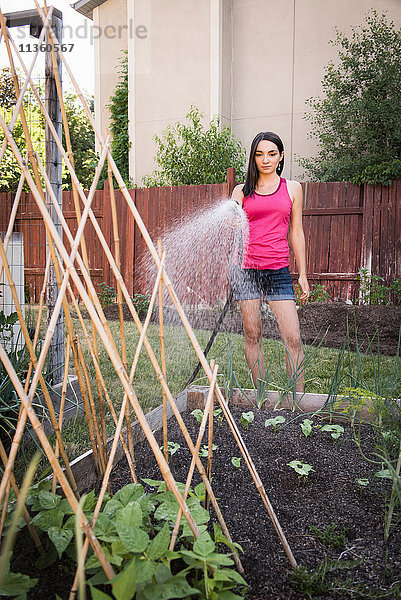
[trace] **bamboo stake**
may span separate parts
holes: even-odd
[[[163,306],[163,280],[161,279],[159,286],[159,335],[160,339],[161,361],[162,371],[164,379],[166,379],[166,366],[165,359],[164,336]],[[168,441],[167,418],[167,399],[164,387],[162,392],[163,396],[163,448],[166,461],[168,463]],[[161,259],[162,251],[162,246],[160,238],[158,241],[158,250],[159,256]]]
[[[30,399],[24,392],[20,381],[10,361],[4,348],[0,345],[0,358],[9,376],[31,422],[36,434],[49,461],[71,506],[76,515],[78,512],[78,502],[62,469],[52,450],[42,426],[35,412],[32,407]],[[114,576],[114,572],[103,550],[93,532],[84,514],[82,517],[82,527],[91,544],[91,545],[103,568],[107,577],[111,580]]]
[[[206,470],[208,480],[211,482],[212,463],[213,455],[213,442],[214,410],[214,396],[216,392],[215,385],[213,389],[214,391],[210,402],[209,409],[208,436],[208,449],[207,472]],[[205,495],[205,506],[206,510],[209,510],[209,505],[210,501],[206,492]],[[212,370],[214,362],[213,359],[210,363]]]
[[[68,336],[67,339],[64,366],[64,374],[63,378],[61,398],[60,402],[59,417],[59,421],[58,421],[60,432],[62,431],[63,419],[67,386],[68,384],[69,357],[70,351],[70,339]],[[52,487],[52,493],[54,494],[56,492],[57,478],[53,472]],[[59,446],[56,440],[55,453],[55,457],[59,460]]]
[[[205,410],[204,410],[193,455],[191,460],[190,467],[187,477],[183,495],[186,500],[192,480],[195,467],[195,456],[199,454],[200,445],[201,445],[204,434],[209,413],[209,407],[212,401],[214,394],[214,388],[216,384],[217,372],[217,366],[212,367],[213,375],[212,382],[210,386],[206,403]],[[172,535],[169,547],[169,550],[174,550],[174,548],[180,525],[182,516],[181,512],[179,509],[177,516]]]
[[[71,328],[69,333],[80,390],[86,416],[94,459],[98,470],[100,472],[105,461],[104,454],[98,449],[103,447],[99,436],[97,436],[98,446],[95,437],[97,429],[96,412],[91,411],[93,404],[93,398],[91,404],[91,385],[85,386],[85,367],[82,361],[82,356],[80,353],[78,345],[78,339],[73,329],[71,321]],[[38,162],[39,169],[45,181],[46,186],[57,214],[61,218],[62,214],[56,200],[49,180],[39,156],[36,155]],[[97,172],[97,177],[90,190],[94,192],[101,169],[99,166]],[[69,240],[72,248],[75,242],[70,233]],[[62,300],[63,306],[68,305],[63,294]],[[60,221],[66,226],[64,216]],[[68,280],[68,277],[64,271],[64,278]],[[57,266],[61,271],[61,264]],[[80,225],[84,225],[81,219]],[[92,196],[90,192],[88,199]],[[56,311],[56,304],[54,311]]]
[[[31,523],[31,517],[25,505],[22,515],[37,549],[38,549],[41,554],[45,552],[37,533],[35,527]],[[11,485],[14,491],[15,495],[18,501],[20,493],[15,477],[13,473],[11,473],[10,480]],[[4,466],[6,466],[7,462],[7,454],[0,439],[0,456]]]
[[[104,394],[114,421],[116,426],[118,421],[112,402],[109,395],[101,372],[99,363],[92,346],[89,335],[76,298],[74,296],[70,286],[69,287],[69,291],[72,303],[77,313],[92,359]],[[137,479],[131,457],[123,435],[121,433],[120,440],[125,453],[130,471],[131,478],[134,483],[137,483]]]
[[[117,217],[117,212],[113,180],[110,167],[108,167],[108,175],[110,194],[113,229],[115,253],[115,260],[118,270],[121,271],[120,250],[120,244]],[[119,316],[121,341],[122,362],[128,374],[128,369],[124,322],[122,296],[121,287],[117,281],[117,300]],[[129,404],[127,402],[125,415],[126,421],[127,443],[133,464],[135,463],[134,452],[134,448]]]

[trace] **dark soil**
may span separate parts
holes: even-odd
[[[399,336],[401,324],[401,306],[390,305],[386,306],[356,306],[338,302],[314,302],[301,307],[298,312],[303,343],[316,345],[323,339],[322,346],[334,348],[342,348],[345,340],[349,337],[350,349],[355,350],[357,340],[360,351],[365,352],[370,347],[373,352],[377,353],[379,347],[380,353],[387,355],[395,355],[398,351]],[[214,330],[220,314],[217,310],[189,309],[186,313],[193,328],[199,329]],[[243,333],[241,316],[234,303],[225,317],[219,331],[238,333]],[[265,338],[280,339],[278,327],[272,313],[268,312],[262,314],[263,334]],[[176,311],[165,307],[164,312],[165,323],[180,324]],[[106,317],[110,320],[118,320],[118,309],[116,304],[105,308]],[[124,316],[126,320],[132,320],[128,307],[124,306]],[[157,311],[153,318],[157,321]]]
[[[297,562],[310,570],[317,568],[326,557],[335,560],[341,558],[340,564],[348,568],[326,575],[326,582],[341,581],[335,587],[342,591],[328,590],[313,597],[322,599],[373,598],[385,597],[371,594],[377,589],[390,590],[386,598],[400,598],[395,586],[389,588],[401,576],[401,538],[398,526],[394,528],[387,543],[383,539],[384,499],[390,491],[390,482],[373,477],[373,473],[380,468],[365,461],[358,450],[351,428],[344,424],[345,433],[339,440],[333,441],[329,434],[316,430],[306,439],[301,432],[299,416],[288,425],[280,427],[276,433],[264,426],[268,411],[255,411],[255,419],[248,429],[239,428]],[[212,481],[213,489],[233,540],[242,545],[244,552],[241,558],[245,571],[245,577],[250,585],[248,598],[254,600],[286,599],[299,600],[309,597],[306,593],[299,592],[290,585],[291,568],[259,494],[242,459],[240,470],[231,465],[231,457],[241,455],[228,425],[224,423],[215,427],[214,443],[218,446],[214,453]],[[177,481],[185,481],[190,461],[190,454],[178,426],[169,419],[169,440],[181,443],[179,451],[170,458],[170,467]],[[136,446],[137,477],[162,478],[147,441]],[[331,548],[324,544],[312,530],[312,525],[322,530],[336,522],[335,534],[345,534],[344,543],[338,548]],[[298,475],[286,464],[295,458],[311,464],[314,470],[305,482],[298,482]],[[116,490],[130,481],[124,460],[113,469],[112,484]],[[375,445],[374,431],[369,425],[361,428],[361,443],[365,452],[370,455]],[[185,412],[184,418],[193,440],[197,439],[198,426],[193,416]],[[370,478],[369,486],[361,490],[357,478]],[[237,423],[242,410],[234,407],[232,411]],[[289,422],[294,418],[294,413],[283,413]],[[347,591],[347,587],[360,592],[356,596]],[[158,441],[162,443],[161,432],[157,432]],[[195,484],[201,480],[196,472]]]

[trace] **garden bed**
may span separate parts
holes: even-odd
[[[348,337],[350,348],[354,352],[357,343],[360,351],[366,351],[371,343],[372,352],[376,353],[378,348],[377,337],[379,331],[379,347],[382,354],[391,356],[397,354],[398,348],[399,333],[401,324],[401,306],[389,305],[370,305],[356,306],[347,304],[343,302],[311,302],[299,308],[298,313],[300,323],[302,339],[304,344],[316,344],[324,337],[323,346],[340,349]],[[186,310],[186,314],[193,328],[200,329],[213,330],[220,315],[219,311],[208,309],[195,308]],[[241,316],[234,302],[221,325],[220,331],[242,334],[243,332]],[[262,316],[263,336],[272,339],[281,339],[276,321],[270,312],[264,312]],[[164,318],[165,324],[181,325],[175,309],[164,307]],[[114,304],[103,309],[108,320],[118,320],[118,306]],[[132,320],[128,307],[124,305],[124,319]],[[152,319],[157,322],[159,313],[155,311]]]
[[[240,427],[241,432],[271,502],[298,563],[310,571],[319,567],[328,559],[324,581],[325,585],[315,597],[322,599],[369,598],[400,598],[396,582],[401,570],[401,539],[395,527],[386,543],[383,538],[384,500],[392,488],[389,481],[373,477],[380,466],[368,464],[358,450],[351,427],[343,424],[344,434],[337,440],[332,439],[330,433],[313,429],[310,437],[303,436],[300,425],[304,417],[288,411],[280,411],[287,423],[275,432],[264,426],[269,412],[254,410],[255,419],[248,428]],[[245,569],[245,577],[250,585],[249,598],[253,600],[284,599],[300,600],[310,596],[290,584],[291,567],[243,460],[239,469],[233,466],[231,458],[242,456],[227,424],[215,425],[214,442],[218,448],[214,451],[212,485],[232,537],[245,549],[241,559]],[[180,448],[170,459],[171,469],[177,481],[185,481],[190,461],[190,453],[174,419],[169,419],[169,440],[180,444]],[[161,479],[161,475],[146,440],[135,447],[138,477]],[[363,451],[371,456],[375,446],[375,433],[371,426],[363,425],[359,431]],[[112,486],[116,490],[129,482],[129,472],[123,459],[112,471]],[[297,475],[287,464],[296,458],[314,467],[304,482]],[[197,435],[198,424],[190,412],[182,414],[194,441]],[[234,407],[232,411],[237,424],[243,409]],[[311,527],[316,527],[329,538],[324,542]],[[363,488],[357,479],[369,479],[369,484]],[[160,431],[155,434],[161,445],[162,439]],[[314,425],[320,424],[315,416]],[[194,485],[201,480],[196,476]]]

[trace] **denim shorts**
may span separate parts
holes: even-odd
[[[264,270],[252,269],[243,269],[237,265],[234,265],[231,275],[231,284],[236,300],[247,300],[256,299],[263,297],[263,301],[276,300],[295,300],[294,292],[291,275],[290,276],[289,267],[285,267],[277,270],[268,269]]]

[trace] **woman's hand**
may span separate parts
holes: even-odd
[[[301,288],[302,292],[300,296],[300,300],[303,301],[307,300],[310,294],[310,290],[308,281],[305,275],[301,275],[298,280],[298,282]]]

